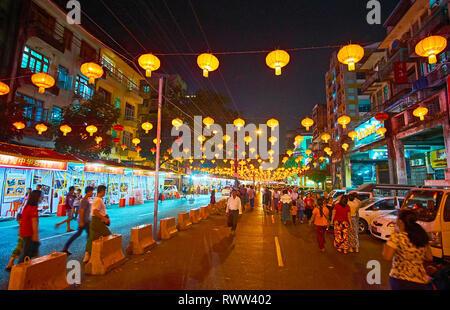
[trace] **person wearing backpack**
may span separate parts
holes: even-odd
[[[327,207],[327,201],[323,198],[319,198],[316,206],[312,212],[312,216],[309,222],[310,226],[314,222],[315,227],[318,244],[320,252],[325,252],[325,233],[328,226],[328,221],[329,211]]]

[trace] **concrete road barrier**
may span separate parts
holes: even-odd
[[[13,266],[10,277],[8,290],[60,290],[69,288],[66,276],[66,269],[67,253],[54,252],[51,254],[47,255],[30,260],[27,257],[25,262]]]
[[[182,230],[186,230],[191,227],[192,227],[192,221],[191,221],[189,213],[185,212],[182,212],[178,214],[177,223],[177,229],[181,231]]]
[[[92,245],[92,249],[91,256],[89,261],[85,267],[85,273],[95,275],[101,275],[105,274],[125,261],[125,256],[122,250],[122,236],[118,234],[113,234],[106,237],[102,237],[99,239],[93,241]]]
[[[173,217],[168,217],[170,218],[165,218],[160,220],[160,229],[158,234],[158,238],[164,240],[170,239],[171,238],[176,235],[178,231],[176,227],[175,218]]]
[[[132,255],[137,255],[144,254],[148,250],[156,246],[156,242],[153,238],[152,229],[152,224],[145,224],[131,228],[131,232],[130,241],[129,245],[126,250],[127,254]]]
[[[196,208],[198,209],[191,209],[189,213],[191,221],[195,224],[200,222],[202,218],[201,217],[200,213],[200,209]]]
[[[200,207],[200,210],[201,218],[205,220],[208,218],[209,214],[206,206],[202,206],[204,207]]]

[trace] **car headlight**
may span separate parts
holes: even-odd
[[[387,226],[387,227],[391,227],[391,228],[395,227],[396,223],[397,222],[390,222]]]
[[[429,242],[430,246],[441,248],[442,248],[442,233],[440,232],[430,232],[428,233],[430,241]]]

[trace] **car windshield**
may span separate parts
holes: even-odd
[[[379,198],[368,198],[370,199],[366,199],[361,202],[361,208],[367,207],[369,205],[381,199]]]
[[[436,216],[443,195],[443,191],[433,190],[415,190],[410,192],[404,201],[402,205],[402,209],[408,209],[412,210],[416,212],[420,221],[430,222],[434,220]]]

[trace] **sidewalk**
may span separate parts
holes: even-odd
[[[368,236],[362,236],[361,253],[344,255],[336,252],[332,245],[332,234],[327,235],[327,253],[319,253],[313,229],[308,224],[283,226],[278,215],[264,215],[260,207],[256,206],[254,212],[244,212],[239,221],[235,237],[230,235],[230,228],[226,226],[226,216],[211,216],[188,230],[180,232],[170,240],[162,241],[150,252],[140,256],[130,256],[123,265],[103,276],[85,276],[79,289],[98,289],[191,290],[257,290],[338,289],[387,289],[390,265],[381,259],[382,243]],[[366,267],[367,262],[373,259],[380,261],[382,268],[382,285],[367,285],[366,276],[369,271]]]

